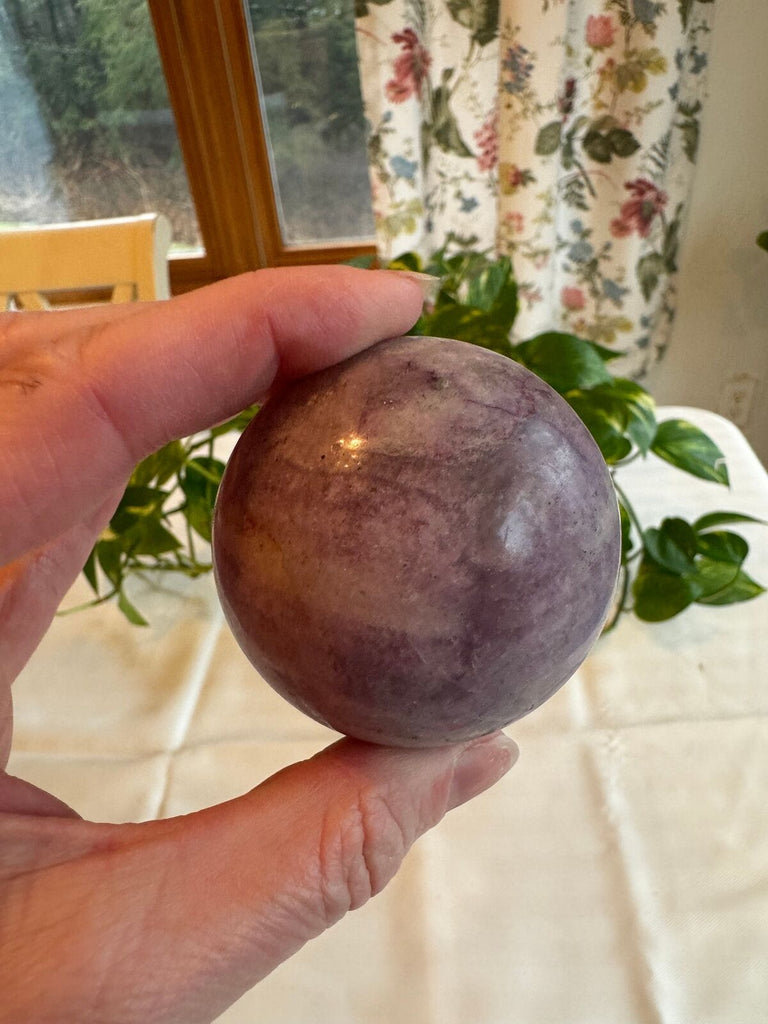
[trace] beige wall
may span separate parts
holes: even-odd
[[[646,383],[657,401],[701,406],[727,415],[741,426],[764,464],[768,466],[768,255],[754,244],[756,234],[768,226],[768,0],[718,2],[710,54],[709,97],[705,110],[699,158],[680,261],[678,314],[666,358],[654,370]]]

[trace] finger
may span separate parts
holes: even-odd
[[[421,309],[421,289],[406,276],[336,266],[257,271],[166,302],[134,307],[129,314],[76,327],[70,314],[67,331],[53,344],[21,354],[0,372],[0,565],[58,535],[103,499],[104,491],[122,481],[139,459],[169,440],[195,432],[231,416],[265,394],[277,378],[305,374],[342,359],[376,341],[408,330]]]
[[[143,308],[144,303],[128,303],[116,304],[100,303],[89,307],[53,309],[44,311],[0,312],[0,373],[21,357],[25,357],[42,346],[54,343],[71,330],[99,326],[114,320],[126,319]]]
[[[23,779],[9,775],[0,769],[0,814],[5,814],[80,818],[75,811],[58,798]]]
[[[375,342],[409,329],[421,310],[421,289],[411,280],[390,272],[377,273],[341,266],[264,270],[219,284],[151,308],[151,330],[139,319],[109,326],[108,338],[90,346],[83,356],[92,389],[137,456],[171,439],[188,434],[236,413],[268,391],[276,377],[293,377],[310,373],[349,356]],[[148,415],[137,414],[137,396],[141,396],[140,411]]]
[[[344,739],[313,759],[286,769],[246,796],[189,817],[107,830],[98,850],[95,843],[82,861],[55,865],[56,852],[36,891],[5,913],[9,936],[29,929],[38,938],[36,959],[25,980],[41,1019],[46,1019],[41,998],[54,1000],[60,1019],[67,1020],[68,998],[50,984],[77,989],[95,1019],[162,1024],[208,1022],[308,941],[379,891],[391,879],[412,843],[448,811],[498,781],[516,759],[516,746],[500,734],[458,747],[423,751],[393,750]],[[41,927],[39,917],[53,906],[68,940],[62,943],[55,929]],[[75,850],[78,822],[62,830]],[[57,876],[63,879],[67,868],[65,892],[53,892]],[[17,1007],[20,1020],[27,1006]]]
[[[0,694],[7,689],[21,671],[48,628],[63,598],[82,568],[100,532],[109,521],[123,492],[121,487],[113,492],[94,514],[75,524],[58,537],[0,568],[0,636],[5,637],[0,660]],[[0,710],[0,767],[6,763],[10,744],[10,718],[4,718]]]

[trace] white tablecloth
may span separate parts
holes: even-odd
[[[498,787],[452,814],[412,849],[401,872],[383,894],[299,953],[219,1018],[222,1024],[652,1024],[765,1024],[768,1013],[768,595],[746,604],[722,608],[695,607],[668,623],[649,626],[628,617],[600,642],[578,674],[546,705],[509,729],[523,751],[519,763]],[[309,756],[335,737],[280,700],[249,668],[223,622],[210,578],[162,589],[138,588],[133,594],[153,628],[131,628],[112,606],[58,619],[15,687],[16,733],[9,770],[53,791],[87,816],[110,822],[184,813],[241,793],[292,760]],[[731,490],[691,478],[652,458],[626,467],[622,482],[648,526],[667,513],[693,517],[718,507],[768,518],[768,477],[736,428],[713,413],[667,408],[659,416],[685,415],[711,434],[728,455]],[[746,570],[768,583],[768,527],[744,526],[752,547]],[[88,596],[79,584],[69,602]]]

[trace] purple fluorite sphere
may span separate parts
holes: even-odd
[[[620,528],[616,498],[607,467],[592,437],[566,402],[543,381],[510,359],[463,342],[432,338],[403,338],[378,344],[349,360],[294,383],[265,405],[240,438],[226,469],[216,504],[213,540],[214,573],[227,619],[243,651],[266,681],[302,711],[338,731],[364,740],[398,746],[434,746],[468,739],[507,725],[541,705],[575,672],[598,637],[613,596],[620,556]]]

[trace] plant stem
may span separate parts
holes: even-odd
[[[622,565],[620,569],[621,585],[621,590],[612,615],[610,619],[603,628],[602,633],[603,635],[613,630],[617,624],[621,615],[625,610],[625,601],[627,596],[629,585],[629,573],[626,565]]]
[[[209,437],[204,437],[189,444],[186,449],[185,462],[193,453],[194,452],[209,445]]]
[[[612,616],[603,629],[603,633],[610,632],[616,625],[622,613],[627,610],[625,605],[630,583],[629,563],[634,560],[642,554],[643,527],[631,503],[622,487],[617,483],[614,470],[610,474],[614,488],[621,503],[626,511],[632,525],[637,533],[640,546],[637,551],[623,557],[620,570],[621,578],[621,592]]]
[[[187,544],[191,560],[196,564],[198,561],[195,550],[193,533],[191,525],[188,519],[185,520],[186,524]]]
[[[622,468],[630,464],[639,458],[642,454],[640,449],[635,449],[631,454],[620,460],[616,463],[614,468],[617,469]]]
[[[196,462],[191,464],[187,468],[187,472],[191,471],[200,475],[205,479],[216,486],[220,483],[220,478]]]
[[[119,587],[116,587],[107,593],[98,597],[82,603],[62,609],[57,610],[56,614],[59,616],[65,616],[91,608],[96,607],[110,600],[119,593]]]
[[[642,542],[643,530],[642,525],[625,492],[617,482],[614,473],[611,473],[612,482],[617,494],[629,517],[632,524],[637,531],[640,539]]]
[[[574,157],[573,164],[577,170],[579,175],[584,182],[590,194],[593,198],[597,198],[597,194],[594,187],[591,182],[589,175],[584,166]]]

